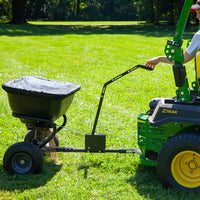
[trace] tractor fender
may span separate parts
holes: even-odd
[[[200,105],[196,105],[188,103],[179,102],[171,101],[166,101],[165,99],[161,99],[158,103],[153,113],[149,118],[149,124],[152,126],[158,126],[171,122],[175,122],[192,124],[196,124],[200,125]]]

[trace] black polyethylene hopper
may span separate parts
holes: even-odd
[[[30,76],[26,76],[24,77],[18,78],[2,84],[3,89],[8,93],[8,97],[10,106],[13,112],[17,114],[33,117],[48,119],[53,121],[65,114],[71,103],[73,99],[75,92],[81,89],[80,85],[49,79]]]

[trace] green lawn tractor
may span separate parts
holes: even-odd
[[[184,60],[182,47],[182,36],[190,10],[192,2],[192,0],[186,0],[179,20],[173,41],[168,40],[165,49],[165,54],[170,61],[174,61],[173,70],[175,82],[177,88],[176,92],[177,96],[173,98],[155,98],[149,102],[150,110],[145,113],[138,116],[138,143],[142,153],[140,157],[143,164],[157,167],[158,174],[163,185],[174,187],[187,192],[194,192],[199,191],[200,187],[200,53],[198,52],[195,59],[195,67],[196,75],[195,80],[192,84],[192,91],[188,85],[188,80],[186,76],[186,70],[183,64]]]
[[[36,77],[24,77],[13,80],[3,84],[2,87],[7,92],[10,106],[13,112],[13,116],[18,118],[29,127],[31,127],[24,139],[24,142],[17,143],[8,148],[4,156],[3,163],[4,169],[11,174],[18,174],[37,173],[41,172],[43,164],[43,151],[65,152],[104,153],[135,153],[140,154],[141,162],[146,165],[157,167],[159,177],[164,186],[177,188],[187,192],[197,192],[200,188],[200,53],[196,57],[196,79],[192,84],[192,91],[189,87],[188,80],[186,76],[186,70],[183,64],[182,36],[190,10],[192,4],[192,0],[186,0],[178,23],[173,41],[168,40],[165,49],[166,56],[170,61],[174,61],[173,69],[175,81],[177,88],[176,92],[177,96],[172,98],[155,98],[149,102],[150,109],[145,113],[138,116],[138,144],[140,149],[106,149],[106,134],[96,134],[96,128],[106,89],[107,86],[112,83],[139,68],[147,70],[154,70],[150,67],[141,65],[137,65],[110,80],[104,84],[101,95],[93,127],[91,134],[85,134],[85,149],[76,149],[69,147],[59,147],[59,142],[57,134],[65,125],[67,120],[65,114],[71,103],[75,93],[80,89],[80,85]],[[46,130],[51,130],[51,134],[41,140],[38,138],[41,132]],[[63,124],[58,127],[54,121],[63,115]],[[56,146],[50,148],[47,144],[54,139]]]

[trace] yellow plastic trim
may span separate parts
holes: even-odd
[[[200,84],[198,80],[200,79],[200,52],[199,50],[196,54],[196,72],[197,80],[199,88],[200,88]]]
[[[138,118],[137,122],[143,123],[147,123],[146,122],[139,119]]]
[[[178,183],[182,186],[188,188],[195,188],[200,186],[200,154],[196,152],[192,151],[183,151],[179,153],[173,158],[171,165],[171,169],[172,175],[176,181]]]

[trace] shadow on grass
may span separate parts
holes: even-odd
[[[84,178],[87,179],[88,175],[88,169],[90,169],[92,167],[98,168],[101,167],[101,166],[103,162],[102,160],[95,160],[91,162],[86,164],[86,163],[79,164],[78,170],[83,170],[84,172]]]
[[[2,35],[13,36],[38,36],[53,35],[76,34],[90,35],[93,34],[132,34],[149,36],[158,37],[168,37],[172,38],[174,36],[175,30],[176,27],[169,27],[165,25],[160,26],[156,26],[152,24],[130,24],[108,25],[58,25],[47,25],[43,24],[37,25],[29,24],[23,25],[1,24],[0,25],[0,36]],[[197,27],[191,27],[185,32],[184,37],[186,39],[191,39],[194,34],[197,30]]]
[[[127,183],[131,184],[133,187],[137,189],[138,193],[148,199],[153,200],[178,200],[182,199],[187,200],[200,199],[200,193],[186,193],[173,188],[164,188],[160,181],[159,180],[155,167],[150,167],[143,165],[139,165],[135,175],[130,177],[127,181]]]
[[[51,162],[45,162],[44,165],[42,172],[40,174],[36,174],[18,175],[9,175],[8,173],[4,172],[3,167],[4,166],[0,165],[0,190],[7,191],[19,190],[22,192],[27,189],[37,188],[44,185],[53,178],[56,173],[62,168],[62,165],[56,165],[55,163]]]

